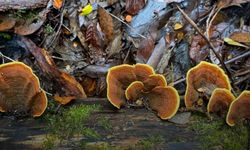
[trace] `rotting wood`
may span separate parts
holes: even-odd
[[[30,9],[46,7],[49,0],[0,0],[0,11],[6,11],[12,9],[10,10],[17,9],[15,10],[24,9]]]

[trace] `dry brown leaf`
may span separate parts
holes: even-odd
[[[63,105],[66,104],[72,100],[76,98],[86,98],[86,95],[80,83],[72,76],[71,76],[67,73],[59,70],[56,66],[53,60],[46,50],[42,49],[38,47],[30,40],[24,37],[21,37],[21,42],[23,42],[26,48],[30,51],[37,61],[40,68],[46,76],[54,82],[54,87],[57,93],[56,94],[54,98]]]
[[[246,43],[250,43],[250,33],[244,33],[236,32],[234,33],[229,37],[233,40],[239,42]]]
[[[101,41],[99,37],[97,31],[98,33],[96,25],[97,24],[91,23],[87,26],[86,35],[85,37],[87,42],[88,40],[94,47],[99,48],[101,47]]]
[[[154,38],[150,35],[148,36],[147,37],[147,38],[142,40],[140,43],[137,53],[137,57],[144,62],[148,62],[147,61],[151,55],[153,51],[155,46],[155,42]]]
[[[47,13],[50,11],[45,9],[46,10],[41,11],[38,15],[38,16],[33,18],[29,20],[22,20],[18,21],[14,29],[16,34],[23,35],[29,35],[33,33],[39,29],[43,24],[46,19]]]
[[[122,34],[118,34],[120,35],[117,35],[111,43],[109,47],[111,47],[107,49],[109,49],[108,56],[109,57],[120,52],[122,45]]]
[[[207,48],[203,48],[206,46],[206,41],[199,35],[195,36],[193,36],[190,49],[189,51],[189,55],[192,60],[196,62],[199,62],[203,60],[208,56],[209,52],[209,51],[205,49]]]
[[[62,7],[63,1],[64,0],[53,0],[53,7],[56,9],[60,9]]]
[[[99,19],[100,26],[102,30],[106,36],[106,37],[108,41],[112,41],[114,37],[114,26],[112,17],[108,14],[104,8],[100,7],[98,7],[98,11]]]
[[[14,27],[16,22],[17,21],[13,18],[8,16],[2,15],[0,15],[0,31],[5,31],[10,29]]]
[[[220,0],[218,3],[218,7],[221,8],[230,7],[228,6],[237,5],[244,3],[250,2],[250,0]]]
[[[145,5],[145,0],[126,0],[126,5],[125,9],[129,14],[134,15],[138,13]]]

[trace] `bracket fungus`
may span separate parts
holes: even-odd
[[[230,105],[235,99],[234,95],[228,90],[226,89],[220,88],[216,88],[213,92],[211,97],[210,98],[210,99],[207,106],[207,111],[208,113],[212,112],[216,112],[223,113],[227,112],[228,109]]]
[[[131,102],[137,103],[138,100],[141,100],[144,105],[148,106],[152,109],[156,111],[158,116],[162,119],[169,119],[175,115],[179,107],[179,103],[180,99],[177,91],[172,87],[168,86],[164,76],[163,75],[155,74],[153,69],[147,65],[143,64],[137,64],[132,66],[124,64],[122,65],[113,67],[109,71],[107,77],[107,97],[111,104],[118,108],[119,108],[123,105],[125,105],[127,100]]]
[[[232,102],[229,108],[229,110],[227,114],[226,121],[229,126],[233,126],[237,123],[235,122],[241,121],[239,120],[243,118],[246,119],[250,119],[250,91],[245,91],[241,93],[241,94],[236,100]]]
[[[33,73],[31,68],[23,63],[19,62],[10,62],[12,63],[8,63],[0,65],[0,111],[3,112],[7,112],[25,114],[29,114],[34,117],[37,117],[42,115],[45,110],[47,106],[47,99],[46,95],[44,91],[40,89],[40,85],[38,77]]]
[[[211,95],[214,89],[219,88],[223,88],[227,89],[231,92],[231,86],[228,77],[222,69],[218,66],[214,64],[208,63],[210,62],[201,61],[199,64],[188,71],[186,80],[187,84],[187,87],[184,100],[185,102],[186,107],[189,109],[193,108],[197,103],[200,98],[200,94],[202,93],[206,95]]]

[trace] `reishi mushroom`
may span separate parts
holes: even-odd
[[[203,61],[202,60],[199,64],[188,71],[186,79],[187,85],[185,96],[184,100],[186,108],[190,109],[193,108],[198,101],[200,97],[200,92],[202,91],[206,93],[204,94],[211,94],[215,88],[223,88],[227,89],[231,91],[231,86],[229,80],[227,76],[224,72],[219,66]]]
[[[179,107],[179,103],[180,99],[177,91],[172,87],[168,86],[164,76],[163,75],[155,74],[153,69],[147,65],[143,64],[137,64],[132,66],[124,64],[122,65],[113,67],[109,71],[107,77],[107,95],[108,99],[115,107],[119,108],[126,103],[127,100],[131,102],[137,102],[137,100],[142,100],[143,104],[148,106],[152,109],[156,111],[158,116],[162,119],[169,119],[175,115]]]
[[[2,112],[23,113],[27,114],[27,113],[34,117],[36,117],[41,116],[44,112],[47,106],[47,99],[46,95],[44,91],[40,89],[40,85],[38,77],[33,73],[31,68],[23,63],[19,62],[12,62],[0,65],[0,111]]]
[[[228,90],[226,89],[220,88],[216,88],[213,92],[209,100],[207,107],[207,111],[208,113],[213,112],[225,113],[228,109],[232,101],[236,100],[235,99],[234,95]]]
[[[239,121],[243,118],[246,119],[250,119],[250,91],[243,91],[240,95],[236,100],[232,102],[229,108],[229,110],[227,114],[226,121],[229,126],[233,126]]]

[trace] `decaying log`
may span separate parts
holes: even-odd
[[[32,9],[37,8],[46,7],[49,0],[0,0],[0,11],[6,11],[12,9]]]

